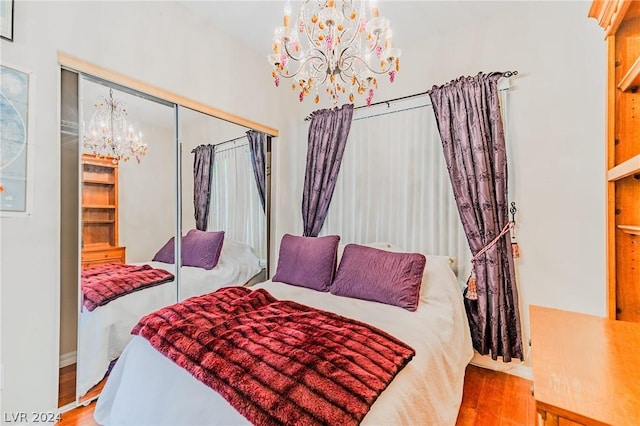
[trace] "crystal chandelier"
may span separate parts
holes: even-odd
[[[280,77],[293,78],[292,90],[298,91],[300,101],[313,92],[315,104],[319,102],[322,86],[331,98],[334,105],[338,103],[340,95],[349,92],[348,99],[353,104],[355,94],[362,95],[366,93],[366,101],[368,106],[378,85],[376,75],[387,74],[392,83],[399,68],[400,49],[392,46],[392,33],[388,19],[379,15],[376,1],[332,0],[306,0],[300,8],[295,26],[291,26],[291,3],[287,1],[284,12],[283,26],[276,28],[274,37],[273,54],[268,55],[268,60],[273,68],[272,75],[278,87],[280,82]]]
[[[128,124],[126,119],[127,113],[124,102],[113,98],[113,89],[109,89],[109,97],[101,97],[94,105],[95,109],[88,126],[83,133],[83,146],[89,150],[98,157],[108,157],[113,159],[113,164],[122,161],[128,161],[133,155],[139,164],[141,159],[146,154],[148,147],[142,140],[142,132],[135,132],[132,126]]]

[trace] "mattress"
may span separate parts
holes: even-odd
[[[278,299],[291,300],[366,322],[387,332],[412,346],[417,354],[399,373],[371,407],[361,424],[397,424],[454,425],[461,401],[465,369],[473,353],[468,325],[458,284],[448,262],[435,257],[428,256],[418,309],[414,312],[390,305],[338,296],[276,282],[267,281],[254,287],[265,289]],[[192,377],[189,373],[158,352],[143,337],[135,336],[129,344],[116,364],[98,400],[94,415],[100,425],[178,425],[247,424],[247,420],[217,393]]]
[[[131,293],[116,299],[91,311],[83,308],[79,316],[77,360],[77,394],[81,396],[102,380],[112,361],[118,358],[132,337],[130,331],[141,317],[163,307],[192,296],[208,293],[229,285],[242,285],[261,270],[260,262],[248,246],[226,238],[218,264],[211,271],[200,268],[183,266],[180,272],[180,294],[178,299],[177,287],[174,281]],[[175,265],[152,261],[145,264],[174,273]]]

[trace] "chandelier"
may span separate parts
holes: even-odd
[[[376,1],[332,0],[306,0],[300,8],[295,26],[291,26],[291,3],[287,1],[284,11],[283,26],[275,29],[273,52],[267,58],[273,68],[272,75],[278,87],[281,77],[294,79],[291,90],[298,91],[301,103],[308,95],[314,93],[315,104],[319,102],[322,87],[331,98],[333,105],[337,104],[341,94],[348,94],[349,102],[353,103],[355,94],[362,95],[366,93],[366,104],[370,105],[375,91],[378,87],[377,75],[387,74],[392,84],[399,69],[400,49],[393,47],[391,30],[389,20],[379,15]]]
[[[83,133],[83,146],[99,158],[104,157],[112,158],[113,164],[122,161],[128,161],[131,157],[135,157],[138,163],[147,152],[148,146],[142,140],[142,132],[135,132],[132,126],[128,124],[126,119],[127,113],[124,102],[113,98],[113,89],[109,89],[109,97],[101,97],[94,105],[95,109],[93,113],[87,129]]]

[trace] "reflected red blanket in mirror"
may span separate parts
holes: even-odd
[[[262,289],[252,291],[244,287],[228,287],[206,295],[191,298],[143,317],[131,332],[145,338],[160,352],[191,373],[194,377],[219,393],[239,412],[255,425],[308,424],[324,424],[347,425],[360,423],[374,402],[395,376],[414,356],[415,350],[391,335],[368,324],[290,301],[279,301]]]
[[[103,264],[81,269],[81,286],[83,297],[83,306],[92,311],[99,306],[104,305],[113,300],[130,293],[168,282],[173,281],[174,275],[165,270],[154,268],[149,265]]]

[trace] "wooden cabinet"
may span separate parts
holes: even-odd
[[[640,90],[640,1],[612,0],[608,1],[594,1],[588,15],[597,19],[605,31],[608,54],[607,107],[607,175],[607,238],[608,314],[610,318],[640,322]]]
[[[82,245],[81,262],[83,266],[105,263],[126,263],[125,248],[118,245],[118,165],[109,158],[98,158],[93,155],[83,154],[82,159],[82,195],[81,200],[82,206]]]
[[[82,266],[88,266],[107,263],[125,263],[125,247],[110,247],[108,248],[84,249],[82,252],[81,258]]]
[[[531,305],[530,310],[533,379],[533,390],[538,416],[538,423],[545,426],[582,425],[598,425],[635,426],[640,425],[640,324]]]

